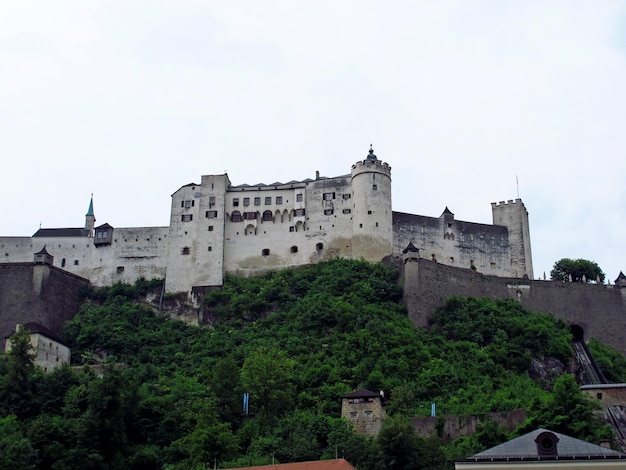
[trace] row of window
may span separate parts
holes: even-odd
[[[189,255],[191,250],[189,246],[182,247],[181,254],[184,255]],[[265,257],[271,254],[270,248],[266,248],[262,250],[261,255]],[[321,243],[316,243],[316,250],[319,251],[323,250],[325,244]],[[298,246],[290,246],[290,253],[298,253]],[[212,246],[208,246],[208,251],[212,251]],[[118,270],[119,273],[119,267]],[[123,266],[122,269],[123,271]]]
[[[243,214],[239,211],[233,211],[230,218],[232,222],[240,222],[246,220],[256,220],[260,214],[256,211],[252,212],[244,212]],[[261,217],[261,221],[273,221],[273,215],[271,211],[264,211]],[[294,209],[294,217],[303,217],[307,214],[304,208]],[[205,212],[205,218],[218,218],[218,211],[212,210]],[[182,222],[189,222],[193,221],[193,214],[184,214],[180,216]],[[331,215],[335,212],[333,208],[323,210],[324,215]],[[342,209],[342,214],[351,214],[351,209]]]
[[[250,206],[251,200],[255,206],[260,206],[262,197],[256,197],[252,198],[248,197],[243,197],[243,206]],[[336,192],[328,192],[323,194],[322,199],[326,201],[336,199]],[[275,196],[275,205],[283,205],[283,196]],[[264,205],[272,205],[272,196],[267,196],[262,199],[264,199]],[[304,197],[303,193],[296,193],[296,202],[302,202]],[[240,198],[233,198],[233,207],[238,207],[240,204]],[[351,198],[351,194],[346,193],[341,196],[346,200]]]
[[[283,196],[275,196],[275,205],[283,205]],[[250,206],[251,198],[249,197],[243,197],[243,206]],[[264,198],[264,205],[272,205],[272,198],[273,197],[269,196]],[[253,202],[255,206],[261,206],[261,197],[254,197]],[[240,203],[240,198],[233,198],[233,206],[238,207]],[[297,201],[301,201],[303,199],[298,199],[298,196],[302,196],[302,194],[297,194]]]
[[[349,411],[350,419],[358,419],[358,412],[356,411],[351,411],[350,413]],[[373,412],[369,410],[363,411],[365,419],[366,418],[370,418],[373,416]]]

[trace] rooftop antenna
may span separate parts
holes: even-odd
[[[516,179],[517,195],[517,199],[521,198],[520,197],[519,192],[519,185],[518,176],[516,173]]]

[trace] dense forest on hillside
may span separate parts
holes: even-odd
[[[406,316],[396,272],[380,264],[334,259],[305,269],[287,270],[252,279],[227,278],[223,288],[209,293],[204,304],[217,320],[213,325],[191,327],[158,312],[140,300],[150,289],[160,289],[160,281],[140,281],[133,286],[121,284],[89,293],[79,314],[65,326],[65,338],[72,349],[72,364],[86,366],[79,370],[65,367],[46,374],[33,367],[26,334],[15,335],[13,351],[0,362],[0,468],[88,469],[182,469],[229,468],[267,463],[312,460],[343,456],[361,470],[425,468],[453,468],[452,462],[513,437],[488,420],[476,434],[449,442],[439,436],[420,438],[412,430],[409,417],[430,415],[431,403],[436,403],[438,414],[482,415],[492,411],[527,410],[528,420],[516,431],[522,433],[540,426],[593,442],[612,433],[594,417],[594,405],[582,396],[572,374],[534,380],[528,375],[534,361],[550,358],[568,365],[573,357],[567,325],[549,315],[529,312],[515,302],[455,297],[433,315],[430,329],[415,329]],[[378,438],[368,438],[353,433],[350,424],[340,418],[341,396],[359,388],[386,391],[388,417]],[[597,344],[611,373],[623,379],[625,368],[612,351]],[[242,416],[242,393],[250,393],[250,415]]]

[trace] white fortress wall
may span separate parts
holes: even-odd
[[[191,292],[193,287],[220,286],[226,272],[241,276],[258,275],[266,271],[311,264],[334,257],[361,259],[376,262],[393,253],[399,254],[411,242],[419,249],[421,258],[435,259],[440,263],[463,268],[474,266],[482,273],[510,277],[533,276],[528,214],[521,200],[492,204],[494,225],[457,221],[447,208],[439,218],[393,212],[391,204],[391,167],[377,158],[370,147],[369,156],[353,165],[349,175],[326,177],[281,183],[233,186],[227,174],[202,176],[201,182],[184,185],[172,195],[170,224],[166,227],[115,228],[106,224],[96,227],[92,237],[93,211],[91,202],[84,228],[40,229],[34,237],[0,237],[0,252],[3,262],[32,262],[34,253],[45,247],[54,258],[54,265],[88,279],[97,286],[110,285],[119,281],[132,283],[139,278],[165,278],[167,292]]]
[[[86,277],[97,286],[105,286],[120,282],[132,283],[142,277],[148,280],[155,278],[161,279],[165,277],[166,269],[169,227],[145,227],[143,228],[113,228],[113,239],[111,244],[97,246],[92,244],[92,274]]]

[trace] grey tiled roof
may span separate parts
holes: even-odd
[[[90,231],[83,228],[40,228],[32,237],[87,237]]]
[[[544,429],[538,429],[529,433],[509,441],[476,454],[462,461],[518,460],[540,460],[535,440],[540,433],[545,432],[551,432],[558,438],[557,447],[557,457],[547,457],[553,459],[585,459],[589,460],[598,459],[626,459],[626,454],[565,435],[560,433],[554,432]]]

